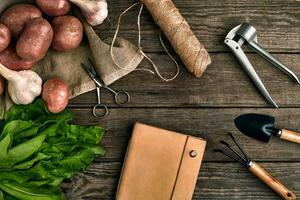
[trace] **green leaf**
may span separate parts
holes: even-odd
[[[14,105],[4,116],[4,121],[0,121],[0,190],[4,200],[26,199],[27,200],[59,200],[64,199],[63,193],[58,187],[64,179],[69,179],[75,174],[84,170],[88,167],[96,156],[104,155],[105,150],[98,144],[103,137],[104,131],[101,127],[93,126],[82,126],[69,124],[69,121],[74,117],[70,111],[66,110],[58,114],[49,113],[46,108],[43,101],[40,99],[29,105]]]
[[[15,160],[16,163],[22,161],[30,156],[34,153],[38,151],[42,144],[45,139],[45,135],[40,135],[19,145],[12,148],[8,151],[7,156],[11,159]]]
[[[4,200],[4,195],[2,191],[0,189],[0,200]]]
[[[65,198],[63,192],[57,187],[51,187],[51,186],[40,188],[33,188],[28,185],[27,187],[16,183],[0,183],[0,188],[4,191],[17,198],[21,200],[64,200]]]
[[[10,134],[15,135],[32,127],[33,123],[34,122],[18,120],[14,120],[6,124],[4,128],[0,137],[0,141],[3,137],[5,137],[7,133],[12,133]]]
[[[5,121],[21,120],[28,121],[35,121],[40,123],[44,123],[46,121],[56,121],[54,122],[63,121],[67,121],[71,119],[72,119],[73,115],[70,111],[66,110],[58,114],[55,114],[49,113],[45,107],[43,100],[39,99],[32,104],[26,105],[14,105],[10,108],[8,112],[5,113],[4,117]]]
[[[2,157],[4,158],[0,160],[0,168],[7,169],[11,168],[12,166],[24,160],[32,155],[37,152],[42,145],[42,144],[45,139],[45,135],[41,135],[34,138],[25,142],[10,149],[7,153],[5,157]]]
[[[100,127],[94,126],[87,127],[83,126],[75,125],[70,125],[69,128],[69,132],[67,133],[67,137],[70,138],[75,139],[79,142],[85,144],[94,144],[94,145],[99,143],[104,133],[104,129]]]
[[[7,193],[4,193],[4,200],[19,200],[19,199]]]
[[[0,141],[0,161],[4,159],[7,155],[7,153],[8,149],[12,142],[12,139],[11,134],[7,133],[5,137]]]
[[[41,148],[40,152],[49,156],[52,158],[56,159],[60,159],[64,157],[64,155],[57,147],[50,143],[44,142]]]
[[[38,118],[38,117],[46,114],[45,107],[45,106],[42,100],[40,99],[31,104],[27,105],[14,105],[10,108],[8,112],[5,113],[4,118],[7,121],[19,120],[30,121],[28,120],[33,121],[33,120]]]
[[[70,141],[70,139],[64,138],[60,139],[59,142],[56,138],[52,138],[48,140],[47,141],[47,142],[52,143],[58,150],[67,154],[74,151],[75,149],[79,147],[79,143],[78,145],[76,141]]]
[[[56,136],[56,132],[59,125],[60,124],[56,123],[55,124],[47,126],[45,129],[41,130],[42,131],[38,134],[40,135],[44,135],[48,137],[52,136]]]
[[[25,110],[25,106],[19,105],[13,105],[9,110],[9,111],[4,114],[4,117],[5,121],[10,121],[18,119],[21,119],[22,118],[22,114],[23,114]]]
[[[31,167],[37,162],[41,160],[43,160],[51,157],[49,156],[39,152],[37,155],[37,156],[30,160],[29,161],[23,162],[14,166],[13,168],[16,169],[27,169]]]
[[[11,181],[19,183],[25,183],[29,181],[31,177],[32,177],[36,174],[30,172],[24,171],[1,171],[0,174],[0,183],[7,182],[11,182]]]
[[[95,146],[88,149],[90,150],[95,154],[93,155],[102,156],[105,154],[105,149],[104,151],[103,147],[99,146]]]
[[[30,137],[37,135],[38,131],[41,126],[39,125],[35,125],[31,124],[33,125],[29,128],[19,132],[18,134],[14,136],[14,140],[15,138],[16,140],[25,138]]]

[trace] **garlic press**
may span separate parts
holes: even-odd
[[[267,102],[278,108],[277,104],[274,101],[265,87],[246,55],[242,49],[242,45],[245,44],[251,49],[260,55],[276,67],[282,71],[290,77],[299,84],[300,84],[299,80],[295,73],[290,70],[290,69],[280,62],[262,47],[258,43],[256,30],[253,26],[248,23],[243,23],[236,27],[231,30],[226,37],[224,43],[228,46],[242,66],[261,94],[265,98]]]

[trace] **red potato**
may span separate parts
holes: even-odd
[[[18,38],[19,35],[22,31],[26,24],[29,20],[37,17],[41,17],[42,15],[41,11],[36,7],[32,5],[28,4],[17,4],[7,9],[3,14],[0,19],[1,23],[2,23],[6,25],[10,31],[13,38]]]
[[[8,47],[9,44],[11,40],[11,35],[9,30],[4,24],[0,24],[0,52],[1,52]]]
[[[25,60],[33,61],[37,61],[42,59],[46,54],[51,44],[51,43],[53,36],[53,31],[51,26],[45,19],[41,18],[34,18],[28,22],[20,36],[20,37],[16,45],[16,51],[19,56]]]
[[[68,85],[62,80],[58,78],[51,78],[46,81],[43,86],[42,97],[48,110],[52,113],[58,113],[64,110],[68,104],[69,98],[70,93]]]
[[[71,50],[77,48],[80,44],[82,40],[83,34],[83,26],[81,22],[75,17],[71,16],[59,16],[61,17],[57,17],[52,21],[52,25],[54,33],[53,40],[51,46],[52,46],[54,50],[63,52]]]
[[[4,91],[5,87],[5,80],[1,75],[0,78],[0,95],[2,95]]]
[[[4,65],[6,67],[12,70],[18,71],[22,70],[26,70],[32,68],[34,62],[28,61],[23,60],[22,58],[18,56],[16,52],[14,47],[11,45],[5,49],[5,50],[0,53],[0,63]]]
[[[47,15],[52,17],[65,15],[70,11],[71,7],[71,5],[69,1],[67,0],[37,0],[35,1],[39,8]]]

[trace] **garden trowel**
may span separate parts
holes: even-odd
[[[298,143],[300,144],[300,133],[289,130],[276,128],[274,124],[275,120],[274,117],[266,115],[259,114],[255,114],[251,113],[252,114],[247,114],[241,115],[234,120],[235,124],[238,129],[243,133],[248,136],[259,140],[268,143],[272,135],[273,136],[277,136],[284,140],[291,142]]]

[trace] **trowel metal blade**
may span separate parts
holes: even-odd
[[[255,139],[257,139],[264,142],[268,143],[271,137],[272,136],[277,134],[279,130],[274,127],[274,123],[275,121],[274,117],[266,115],[250,113],[251,114],[247,114],[241,115],[234,120],[234,122],[237,128],[244,134]]]

